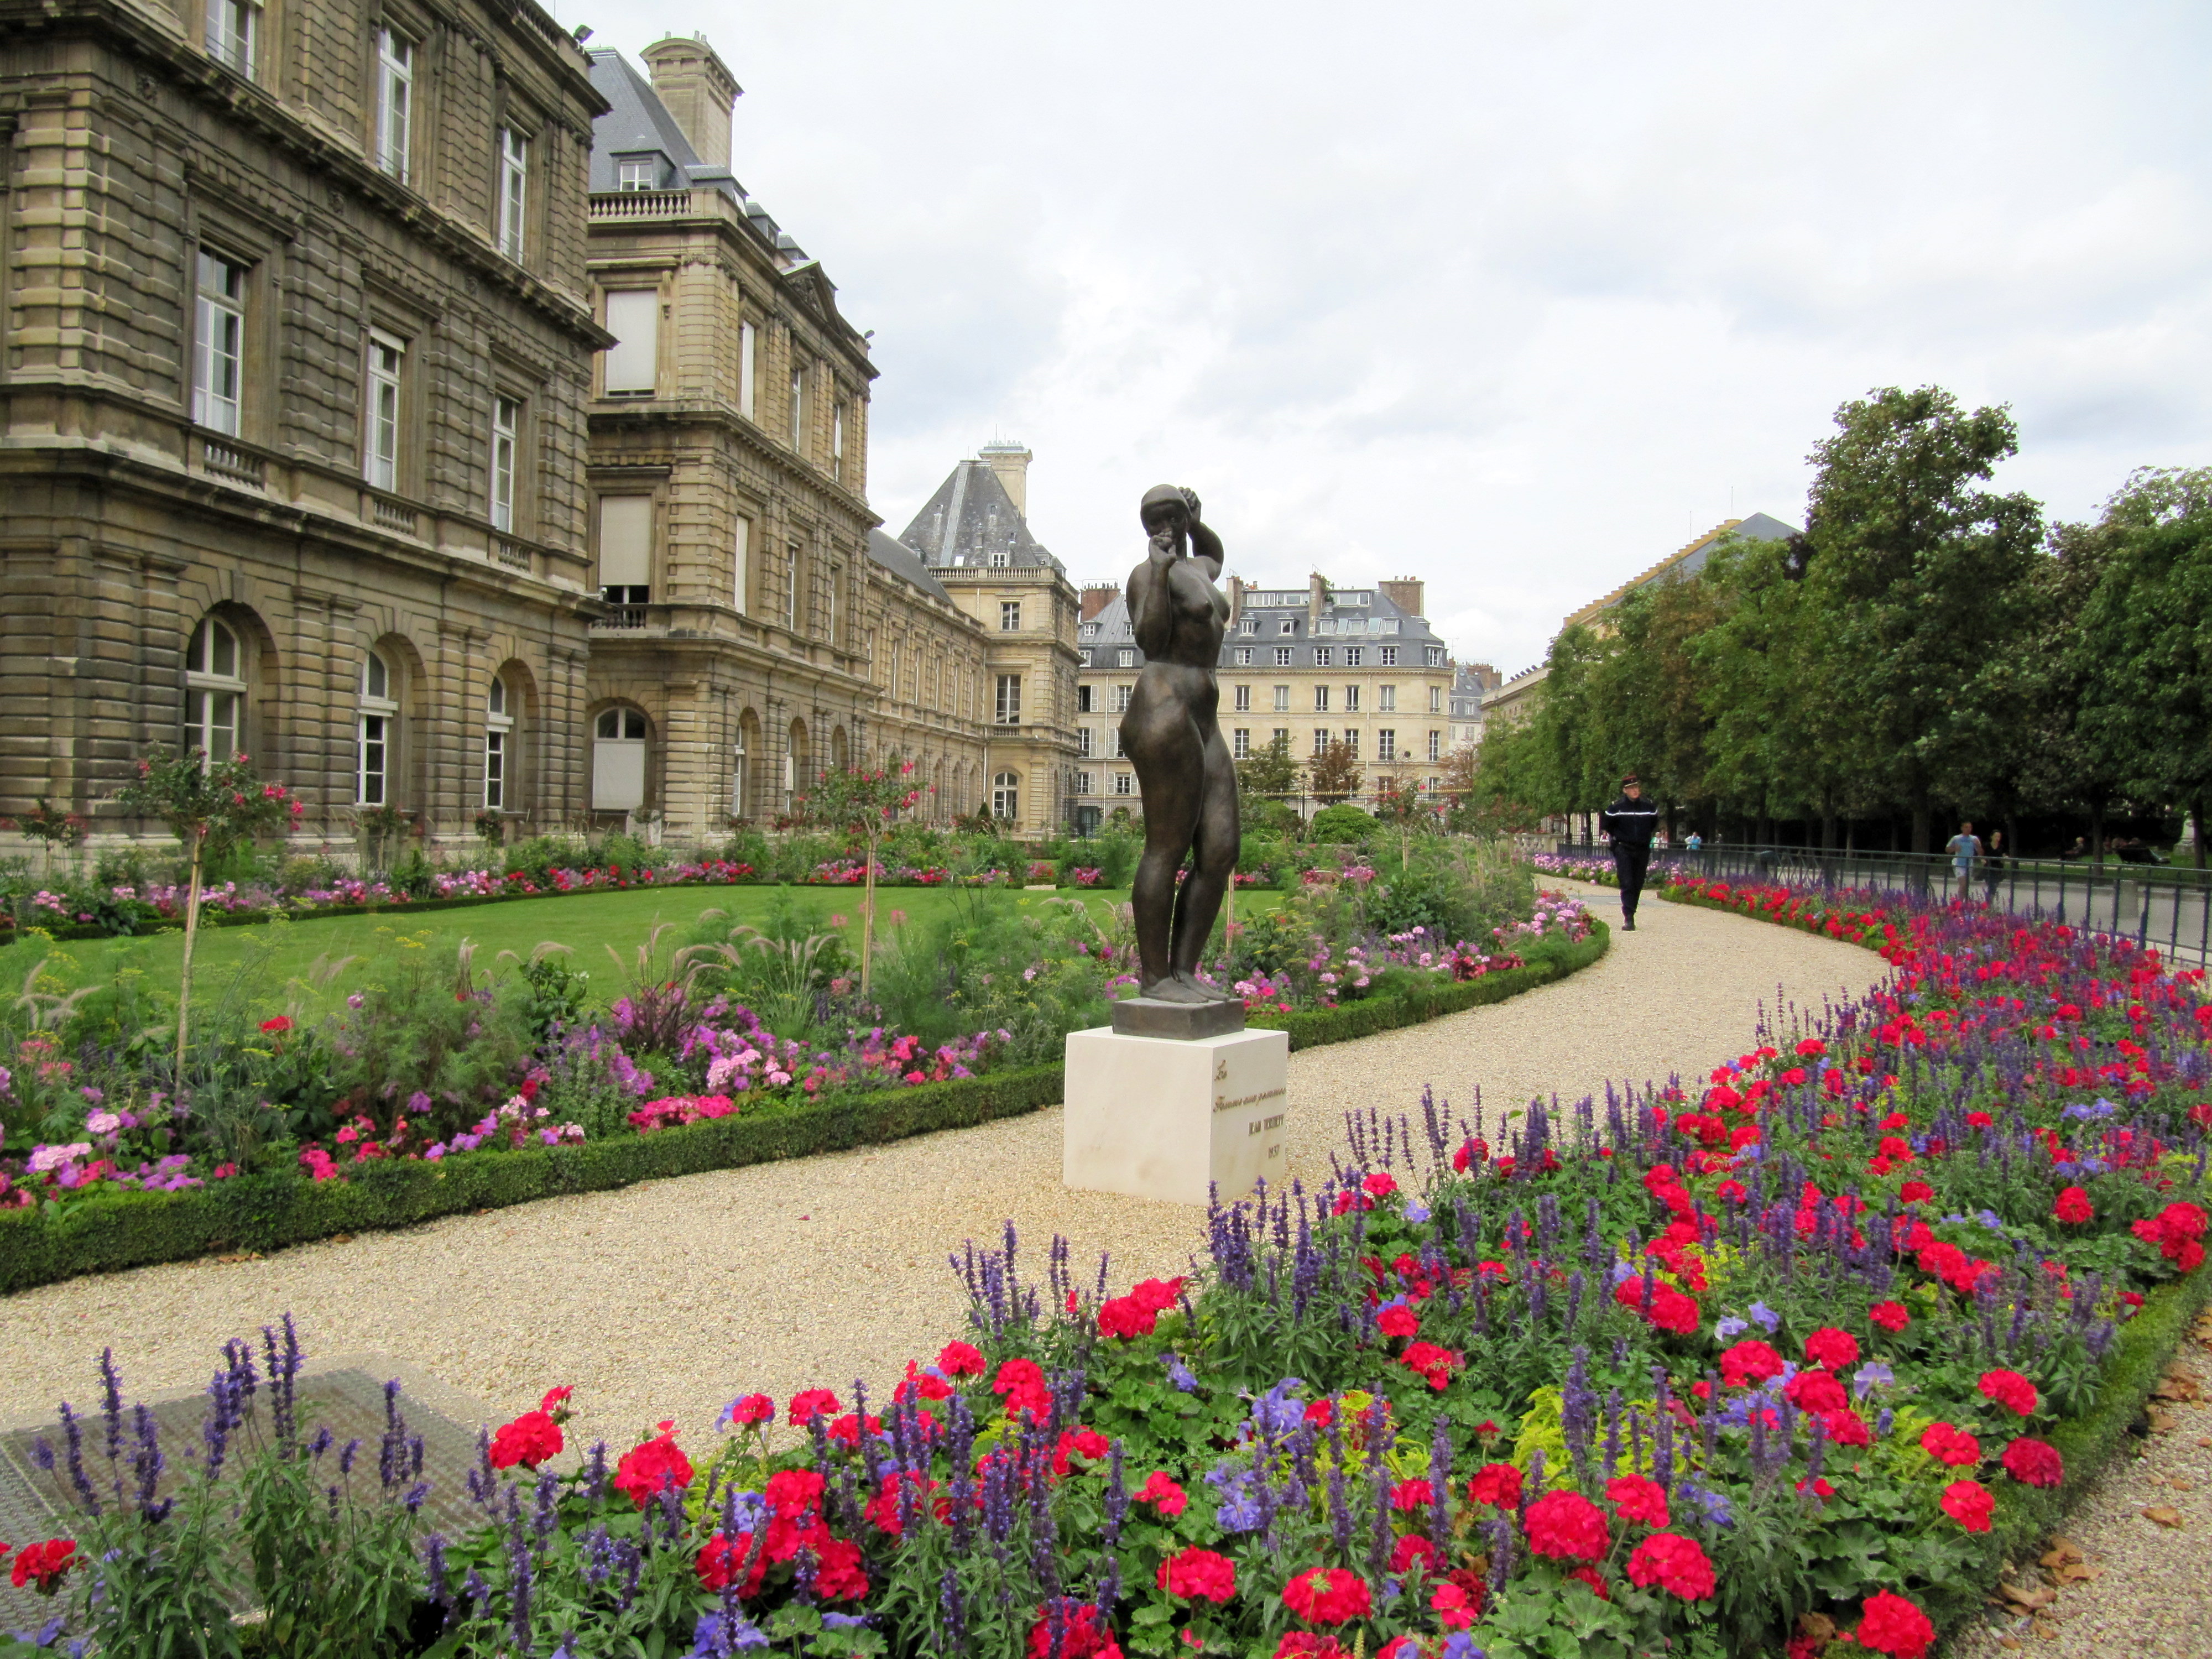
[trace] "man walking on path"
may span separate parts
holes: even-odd
[[[1638,778],[1632,772],[1622,779],[1622,793],[1600,814],[1601,832],[1608,836],[1620,892],[1625,931],[1636,930],[1636,912],[1646,871],[1657,820],[1656,810],[1643,799]]]
[[[1974,833],[1972,822],[1962,822],[1960,832],[1947,842],[1945,850],[1950,854],[1954,862],[1958,898],[1963,900],[1968,898],[1975,860],[1982,853],[1982,844]]]

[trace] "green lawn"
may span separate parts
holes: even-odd
[[[859,890],[737,886],[635,890],[390,915],[362,915],[202,930],[195,950],[196,999],[216,994],[250,966],[264,998],[283,1000],[289,981],[308,975],[318,961],[372,956],[397,939],[417,940],[433,956],[450,959],[464,939],[474,942],[477,969],[492,968],[503,951],[524,956],[549,939],[571,948],[573,965],[587,969],[601,1000],[618,994],[623,980],[606,952],[611,945],[629,963],[658,923],[673,924],[662,941],[664,953],[684,942],[704,912],[719,909],[732,925],[763,921],[778,893],[787,890],[823,929],[838,922],[856,951],[860,939]],[[180,965],[182,934],[168,932],[140,939],[66,942],[54,946],[57,975],[68,986],[107,981],[120,970],[139,968],[158,984],[174,988]],[[897,888],[878,892],[878,928],[928,921],[956,908],[975,903],[1039,905],[1077,898],[1103,916],[1109,905],[1127,902],[1127,890],[1046,892]],[[0,990],[19,987],[41,957],[36,940],[0,947]],[[1237,895],[1240,915],[1276,907],[1283,896],[1263,890]],[[351,975],[336,981],[331,993],[343,994]]]

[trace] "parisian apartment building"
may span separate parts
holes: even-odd
[[[1219,726],[1235,758],[1243,759],[1280,739],[1304,766],[1340,742],[1359,764],[1363,796],[1371,796],[1386,779],[1424,794],[1439,788],[1451,744],[1450,696],[1460,672],[1425,616],[1425,583],[1410,578],[1344,587],[1316,573],[1301,586],[1269,586],[1228,579],[1231,612],[1218,662]],[[1138,809],[1133,769],[1121,751],[1119,728],[1146,658],[1134,639],[1126,597],[1117,585],[1094,585],[1081,590],[1079,617],[1073,823],[1091,828],[1118,808]],[[1295,803],[1308,812],[1319,804],[1308,796]]]
[[[42,795],[112,831],[134,830],[104,803],[156,746],[246,754],[307,804],[310,835],[343,836],[362,809],[399,808],[464,835],[482,811],[561,818],[585,807],[591,772],[589,636],[597,611],[586,423],[603,331],[586,268],[592,128],[606,106],[585,53],[532,0],[295,0],[267,8],[251,0],[55,0],[8,8],[0,35],[0,484],[7,506],[0,533],[0,811],[21,811]]]

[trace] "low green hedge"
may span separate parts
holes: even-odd
[[[1063,1099],[1063,1067],[1053,1065],[908,1088],[857,1091],[791,1107],[770,1107],[722,1119],[583,1145],[459,1153],[437,1163],[389,1159],[347,1167],[345,1178],[319,1182],[289,1172],[247,1176],[173,1194],[120,1192],[95,1195],[68,1209],[0,1210],[0,1295],[87,1273],[192,1259],[228,1250],[266,1251],[343,1233],[407,1225],[447,1215],[881,1143],[1027,1113]],[[1609,936],[1601,922],[1584,942],[1549,948],[1525,966],[1427,990],[1281,1018],[1295,1049],[1346,1040],[1495,1002],[1572,973],[1603,955]]]
[[[1254,1018],[1253,1026],[1286,1030],[1293,1050],[1352,1040],[1501,1001],[1521,993],[1563,978],[1600,959],[1609,947],[1609,928],[1595,918],[1588,939],[1569,945],[1537,946],[1540,954],[1520,967],[1487,974],[1472,981],[1444,983],[1392,996],[1366,999],[1328,1009]]]
[[[874,1144],[1030,1112],[1063,1098],[1062,1067],[1054,1065],[948,1082],[852,1093],[785,1109],[770,1109],[582,1145],[459,1153],[437,1163],[392,1159],[348,1167],[346,1178],[318,1182],[289,1173],[247,1176],[168,1194],[124,1192],[94,1196],[71,1208],[0,1211],[0,1294],[90,1273],[191,1259],[224,1250],[269,1250],[339,1233],[405,1225],[450,1214]]]

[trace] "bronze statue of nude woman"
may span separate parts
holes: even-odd
[[[1217,722],[1218,692],[1215,673],[1230,608],[1214,583],[1224,564],[1221,540],[1200,521],[1200,499],[1189,489],[1162,485],[1145,494],[1139,516],[1151,541],[1148,556],[1129,577],[1127,601],[1134,637],[1147,659],[1120,727],[1122,747],[1140,783],[1146,843],[1134,878],[1133,901],[1143,998],[1186,1005],[1237,1000],[1233,992],[1201,984],[1196,971],[1238,859],[1240,830],[1235,767]],[[1188,858],[1192,867],[1178,890],[1176,877]]]

